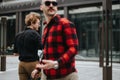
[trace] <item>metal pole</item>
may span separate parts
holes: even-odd
[[[112,0],[103,0],[103,18],[104,32],[104,47],[105,61],[104,60],[105,63],[103,67],[103,80],[112,80]]]
[[[64,7],[64,17],[68,18],[68,7]]]
[[[103,67],[104,59],[103,61],[104,57],[104,28],[103,21],[102,21],[99,27],[99,31],[100,39],[100,49],[99,62],[99,66],[102,67]]]
[[[1,42],[0,49],[1,47],[0,52],[0,71],[5,71],[6,69],[6,56],[4,51],[6,50],[6,34],[7,22],[7,18],[6,17],[2,17],[1,20],[1,40],[0,44]]]

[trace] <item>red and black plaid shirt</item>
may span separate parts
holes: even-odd
[[[57,69],[52,69],[44,70],[44,72],[47,76],[48,79],[54,79],[61,78],[71,73],[71,72],[75,72],[76,71],[75,66],[75,60],[74,58],[77,53],[78,47],[78,40],[76,32],[76,29],[73,23],[69,21],[65,18],[62,18],[58,15],[56,15],[51,21],[50,23],[46,25],[46,27],[44,29],[42,41],[44,44],[44,40],[45,41],[44,50],[44,59],[51,60],[57,60],[59,64],[59,68]],[[48,28],[48,25],[51,24],[53,25],[50,28],[48,35],[45,40],[45,36],[47,32]]]

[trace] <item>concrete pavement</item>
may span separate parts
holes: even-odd
[[[103,80],[102,77],[103,79],[103,74],[102,76],[103,71],[101,70],[103,70],[100,66],[99,68],[99,63],[97,62],[83,61],[76,61],[76,68],[78,69],[79,79],[80,80]],[[6,59],[6,71],[0,71],[0,80],[18,80],[18,69],[17,71],[18,67],[18,64],[19,60],[18,62],[18,57],[12,56],[7,56]],[[113,66],[113,79],[111,80],[120,80],[120,75],[119,77],[120,71],[120,63],[114,63]]]

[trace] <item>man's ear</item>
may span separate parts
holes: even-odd
[[[43,8],[42,10],[42,5],[40,5],[40,9],[42,12]]]

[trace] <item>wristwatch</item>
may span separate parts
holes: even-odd
[[[58,69],[59,66],[57,61],[54,61],[54,69]]]

